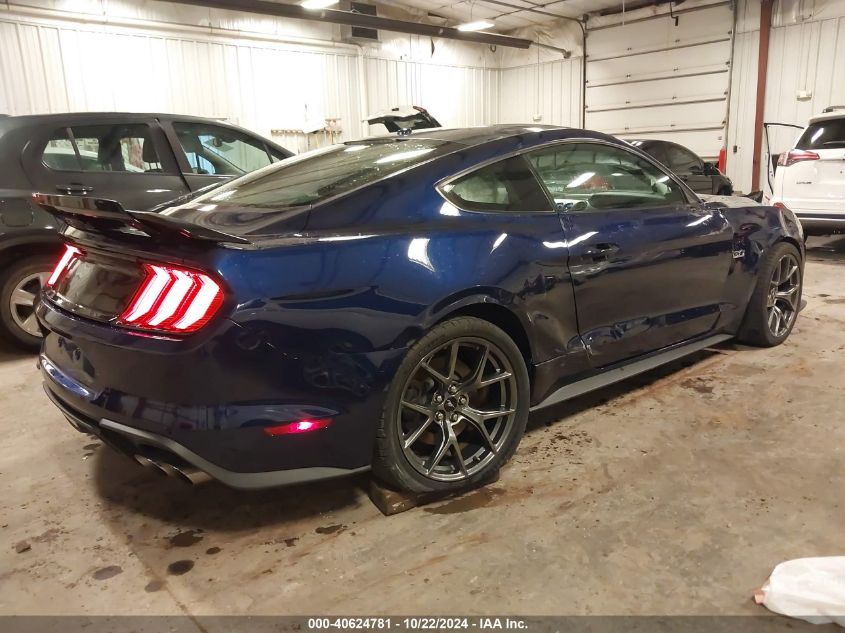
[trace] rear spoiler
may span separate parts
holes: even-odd
[[[34,193],[32,197],[34,203],[40,206],[66,225],[85,231],[106,232],[131,228],[153,237],[168,240],[192,239],[218,243],[224,242],[246,244],[251,243],[247,239],[157,213],[125,210],[119,202],[113,200],[88,197]]]

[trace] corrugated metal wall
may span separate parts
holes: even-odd
[[[366,63],[368,114],[399,105],[420,105],[426,108],[445,126],[473,126],[497,123],[498,119],[499,70],[495,68],[483,68],[467,66],[424,64],[420,62],[367,58]]]
[[[274,128],[302,128],[305,118],[340,117],[342,124],[353,123],[355,137],[360,133],[359,80],[355,54],[313,50],[297,50],[266,42],[232,41],[222,38],[184,37],[85,25],[52,25],[0,19],[0,112],[14,114],[101,110],[160,111],[224,118],[266,135]]]
[[[221,35],[129,26],[0,14],[0,113],[23,114],[69,111],[164,111],[225,119],[270,137],[272,130],[283,131],[275,139],[296,152],[327,142],[325,138],[289,132],[320,124],[325,118],[340,118],[341,139],[358,138],[366,131],[360,120],[368,113],[398,105],[419,104],[427,106],[444,125],[460,126],[490,124],[498,120],[499,69],[369,57],[373,52],[346,45],[335,48],[290,44],[243,35]]]
[[[499,121],[505,123],[523,123],[533,121],[536,114],[540,116],[539,123],[576,127],[580,127],[581,79],[581,61],[578,57],[568,59],[501,69],[501,89],[498,100],[499,106]]]

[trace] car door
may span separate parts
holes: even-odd
[[[439,190],[449,203],[445,215],[450,217],[465,212],[474,219],[468,226],[477,231],[478,239],[466,240],[466,234],[458,233],[449,258],[455,268],[446,274],[458,279],[462,270],[471,272],[459,285],[466,288],[466,281],[481,288],[498,287],[508,290],[531,323],[530,337],[534,351],[533,362],[538,363],[565,356],[568,372],[588,369],[583,348],[569,343],[578,340],[577,322],[565,249],[559,248],[566,237],[552,203],[523,156],[511,156],[469,171],[440,185]]]
[[[90,120],[45,130],[43,135],[28,145],[22,158],[25,169],[36,190],[47,193],[56,192],[72,195],[83,195],[116,200],[129,209],[144,210],[186,193],[187,187],[179,172],[175,159],[159,126],[150,119],[128,117],[116,122],[112,116],[100,121]]]
[[[192,191],[248,173],[288,157],[269,145],[261,138],[231,127],[198,121],[185,121],[175,120],[162,123],[174,148],[184,177]]]
[[[687,149],[673,143],[663,143],[668,162],[663,163],[696,193],[711,194],[715,193],[713,186],[713,177],[706,172],[703,160]]]
[[[564,230],[580,335],[587,349],[592,366],[599,368],[705,334],[714,328],[719,318],[732,259],[733,229],[721,211],[706,207],[654,162],[619,146],[601,142],[568,141],[530,152],[527,156],[555,202]]]
[[[767,181],[768,189],[764,190],[764,203],[768,203],[775,190],[775,176],[781,154],[788,152],[795,144],[805,128],[800,125],[770,122],[764,122],[763,126],[765,145]]]

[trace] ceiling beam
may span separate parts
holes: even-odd
[[[484,32],[465,32],[451,27],[439,26],[345,11],[328,9],[310,10],[297,5],[283,4],[266,0],[166,0],[175,3],[225,10],[238,11],[285,18],[315,21],[447,39],[483,44],[526,49],[532,44],[531,40]]]

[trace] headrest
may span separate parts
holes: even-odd
[[[159,163],[160,161],[153,142],[151,138],[141,138],[142,146],[142,158],[145,163]]]

